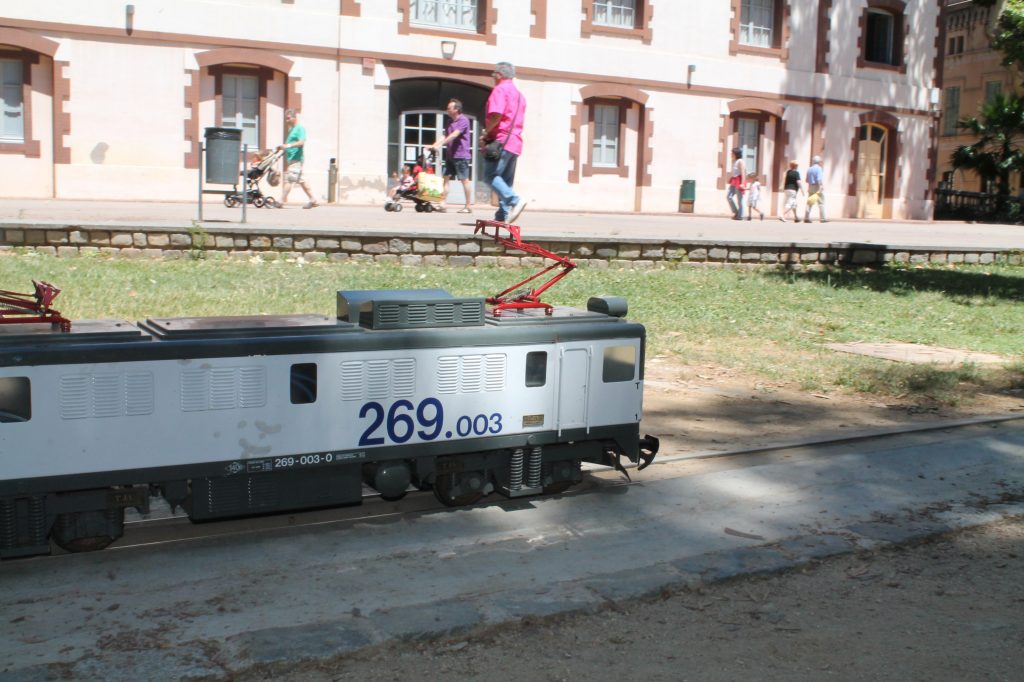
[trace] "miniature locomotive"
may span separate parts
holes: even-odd
[[[510,497],[561,492],[582,479],[581,461],[619,466],[620,456],[646,466],[658,451],[657,438],[640,436],[645,328],[626,320],[623,299],[592,297],[586,310],[563,308],[488,311],[483,298],[454,298],[442,290],[338,292],[336,317],[309,315],[145,319],[141,322],[89,321],[0,325],[0,558],[50,553],[50,540],[70,551],[101,549],[122,535],[125,507],[146,512],[154,494],[198,521],[361,502],[364,482],[388,499],[399,499],[410,487],[429,488],[447,505],[469,505],[494,490]]]

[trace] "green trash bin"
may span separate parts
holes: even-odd
[[[683,180],[680,187],[679,204],[679,212],[686,213],[694,213],[695,191],[695,180]]]

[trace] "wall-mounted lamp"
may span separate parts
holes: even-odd
[[[441,51],[444,59],[453,59],[455,54],[457,44],[455,41],[449,40],[441,40]]]
[[[686,82],[688,88],[692,85],[693,74],[695,73],[697,67],[696,64],[689,64],[687,67]]]
[[[125,7],[125,29],[127,34],[131,35],[133,31],[134,18],[135,12],[135,4],[127,4]]]

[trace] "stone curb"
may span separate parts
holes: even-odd
[[[424,233],[253,227],[243,230],[235,226],[174,227],[155,225],[0,223],[0,255],[25,251],[62,257],[91,256],[179,259],[185,258],[332,261],[461,267],[537,267],[546,261],[503,246],[481,236],[452,232]],[[581,266],[629,269],[690,265],[776,266],[803,268],[833,265],[926,264],[1022,264],[1021,251],[990,248],[901,246],[841,242],[829,243],[735,242],[700,239],[668,240],[653,238],[582,237],[568,234],[533,237],[533,241],[552,252],[575,259]]]

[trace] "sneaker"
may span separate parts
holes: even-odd
[[[819,221],[821,222],[819,223],[826,223],[830,221],[827,219],[823,219]]]
[[[513,206],[506,219],[506,223],[514,223],[524,210],[528,202],[524,199],[520,199],[518,203]]]
[[[315,201],[310,201],[303,205],[303,209],[311,209],[319,206],[320,205],[317,201],[313,200]]]
[[[467,214],[473,212],[468,208],[462,208],[458,210],[458,213],[462,213]]]
[[[780,215],[779,220],[782,222],[786,223],[788,222],[786,218],[781,216]]]

